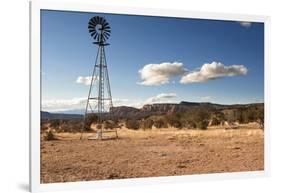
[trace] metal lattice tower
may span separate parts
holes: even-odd
[[[91,80],[85,112],[84,117],[84,127],[86,119],[89,114],[96,114],[98,117],[98,123],[101,124],[110,116],[110,111],[113,106],[109,78],[107,65],[105,51],[105,46],[110,45],[106,41],[109,37],[111,32],[110,27],[107,21],[103,17],[95,16],[89,20],[88,26],[89,32],[95,41],[93,43],[97,45],[98,47],[97,55],[96,56],[94,68],[92,73]],[[101,127],[101,137],[103,130]],[[116,133],[117,136],[117,130]]]

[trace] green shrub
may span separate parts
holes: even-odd
[[[219,122],[222,122],[226,120],[225,114],[224,113],[220,111],[216,111],[214,114],[214,116],[217,120],[218,119]]]
[[[91,124],[93,123],[97,123],[98,121],[98,116],[95,114],[88,114],[85,118],[84,126],[84,130],[86,131],[90,131],[91,129]]]
[[[193,127],[195,126],[197,128],[202,129],[206,129],[208,125],[211,114],[208,110],[201,108],[197,108],[188,111],[183,114],[183,118]]]
[[[219,119],[215,117],[214,116],[211,120],[211,125],[214,126],[218,125],[222,122],[220,121],[219,120]]]
[[[140,124],[138,120],[132,119],[128,119],[125,124],[127,125],[125,126],[129,129],[138,130],[140,128]]]
[[[158,119],[154,121],[154,126],[157,128],[166,128],[167,127],[167,123],[161,118],[162,119]]]
[[[242,107],[235,109],[228,109],[225,113],[227,122],[233,122],[237,121],[240,123],[247,123],[260,120],[264,113],[264,111],[263,107],[257,107],[252,106],[248,107]]]
[[[67,132],[71,132],[75,133],[78,132],[82,132],[80,131],[84,128],[83,127],[84,124],[82,119],[78,119],[76,120],[69,120],[65,125],[66,128],[64,130]]]
[[[168,116],[167,119],[168,124],[172,127],[178,128],[182,128],[183,125],[179,116],[177,115],[170,115],[172,116]]]
[[[113,129],[119,127],[118,122],[117,121],[107,120],[103,122],[104,128],[107,129]]]
[[[155,122],[151,119],[144,119],[141,123],[142,128],[145,129],[152,129],[152,127],[154,123]]]
[[[186,121],[185,127],[191,129],[197,128],[196,127],[196,123],[193,121]]]
[[[205,130],[207,130],[208,125],[208,121],[207,120],[204,120],[197,122],[197,124],[196,124],[198,129]]]
[[[259,111],[257,114],[257,121],[260,125],[261,129],[264,129],[264,111]]]

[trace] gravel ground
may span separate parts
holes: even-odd
[[[90,140],[86,139],[92,134],[86,133],[83,140],[79,140],[80,134],[62,133],[56,134],[57,140],[49,141],[41,140],[41,183],[69,182],[80,181],[145,177],[160,176],[168,176],[211,173],[231,172],[252,171],[263,170],[264,166],[264,140],[263,131],[257,128],[242,126],[237,129],[232,129],[212,128],[206,131],[194,130],[158,129],[154,129],[146,131],[135,131],[122,128],[118,131],[119,139],[97,140]]]

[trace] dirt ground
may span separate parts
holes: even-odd
[[[80,134],[62,133],[56,135],[59,140],[47,141],[41,140],[41,183],[70,182],[109,179],[135,178],[139,177],[160,176],[167,176],[210,173],[249,171],[264,170],[264,138],[263,131],[252,125],[244,125],[234,129],[225,129],[217,127],[210,128],[206,131],[194,130],[161,129],[143,130],[136,131],[123,128],[118,131],[119,139],[111,140],[88,140],[87,138],[94,135],[89,133],[85,134],[82,140],[79,140]]]

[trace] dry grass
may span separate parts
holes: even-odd
[[[136,131],[122,128],[118,131],[119,139],[115,140],[86,140],[92,133],[86,133],[83,140],[79,140],[80,134],[66,133],[60,133],[55,136],[59,139],[55,141],[41,141],[41,183],[67,182],[95,180],[143,177],[180,175],[210,173],[248,171],[263,170],[264,166],[263,131],[254,125],[249,124],[247,125],[240,125],[239,128],[226,130],[220,127],[212,127],[205,131],[199,130],[179,130],[171,128],[167,129],[154,129],[145,131],[141,130]]]

